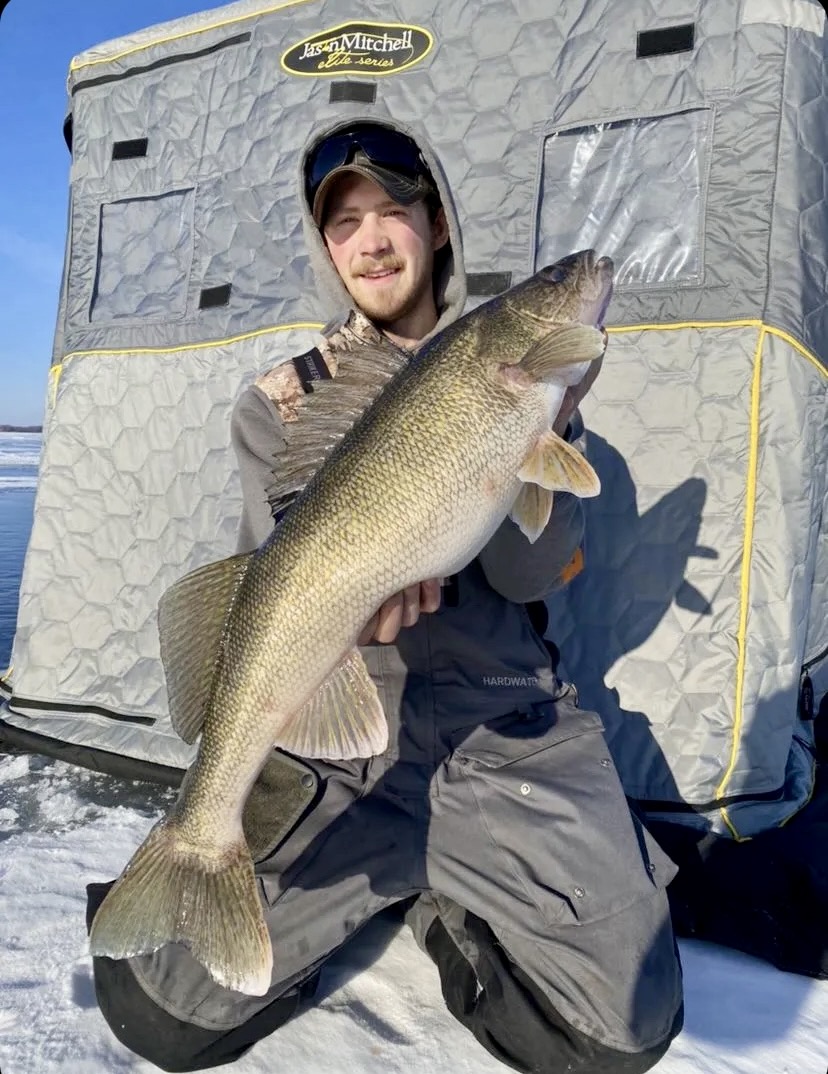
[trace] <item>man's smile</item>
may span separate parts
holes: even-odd
[[[360,274],[360,278],[374,283],[385,281],[395,278],[402,271],[398,267],[391,269],[382,269]]]

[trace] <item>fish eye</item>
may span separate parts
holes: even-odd
[[[559,262],[552,265],[544,267],[541,271],[541,275],[546,282],[553,283],[559,283],[563,281],[566,275],[566,267]]]

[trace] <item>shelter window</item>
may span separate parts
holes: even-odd
[[[676,284],[701,285],[703,272],[703,220],[712,113],[711,109],[694,109],[663,116],[597,124],[556,131],[545,138],[535,259],[536,269],[576,250],[590,248],[614,258],[616,266],[616,285],[633,289]]]

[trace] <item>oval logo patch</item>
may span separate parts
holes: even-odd
[[[374,76],[394,74],[407,69],[419,62],[430,52],[433,45],[432,35],[425,29],[404,24],[352,22],[326,30],[304,39],[287,50],[281,57],[281,67],[291,74],[314,77],[353,74]]]

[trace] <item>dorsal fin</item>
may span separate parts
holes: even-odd
[[[341,342],[343,335],[342,331],[337,335],[338,365],[336,378],[315,384],[312,392],[302,400],[297,413],[297,420],[284,428],[285,447],[275,461],[273,469],[273,480],[266,493],[272,512],[276,515],[295,494],[301,491],[323,463],[327,455],[344,437],[375,400],[393,377],[409,363],[411,355],[378,334],[369,342],[354,336]]]
[[[192,743],[201,731],[209,702],[215,670],[220,658],[224,641],[224,630],[236,592],[247,570],[252,553],[241,553],[220,561],[203,566],[186,575],[164,592],[159,602],[158,617],[160,652],[166,680],[170,718],[175,730],[185,742]]]

